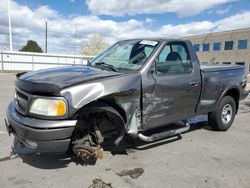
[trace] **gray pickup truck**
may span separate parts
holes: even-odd
[[[146,39],[123,40],[116,43],[89,62],[87,66],[68,66],[37,71],[17,75],[15,97],[7,109],[6,127],[9,133],[13,133],[24,145],[41,153],[62,152],[72,151],[82,160],[85,161],[102,158],[103,150],[101,146],[107,137],[112,137],[117,146],[126,134],[144,141],[149,142],[180,134],[189,130],[190,126],[187,119],[198,115],[208,114],[208,122],[215,130],[225,131],[232,125],[239,106],[239,101],[245,98],[250,93],[245,90],[247,81],[244,66],[201,66],[190,41],[177,39],[150,38]],[[151,131],[164,126],[170,129],[158,129],[163,131]]]

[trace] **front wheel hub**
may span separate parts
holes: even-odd
[[[95,164],[97,160],[98,159],[102,159],[103,157],[103,150],[101,146],[96,141],[95,135],[87,134],[89,135],[85,135],[82,139],[75,140],[73,143],[73,147],[72,149],[75,155],[85,164]]]

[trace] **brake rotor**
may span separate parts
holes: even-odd
[[[91,160],[96,160],[97,158],[95,153],[95,149],[94,149],[89,146],[81,144],[77,144],[79,145],[76,145],[73,147],[73,151],[79,159],[81,159],[83,162]]]
[[[94,127],[91,129],[85,130],[78,130],[78,133],[82,133],[80,134],[76,134],[73,143],[72,141],[73,147],[72,149],[74,153],[83,163],[88,164],[96,164],[94,163],[98,160],[96,159],[102,159],[103,157],[103,150],[101,146],[100,145],[103,141],[103,137],[100,131],[96,125],[91,125]],[[86,134],[85,135],[85,136],[82,135]]]

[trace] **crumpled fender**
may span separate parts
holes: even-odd
[[[104,94],[104,85],[101,83],[88,83],[90,84],[85,84],[68,88],[62,91],[61,94],[65,96],[69,101],[69,104],[72,105],[73,108],[77,110],[81,108],[87,104],[103,96]]]
[[[110,98],[114,99],[116,104],[117,104],[123,109],[126,114],[126,118],[125,127],[127,132],[131,131],[136,134],[137,132],[137,128],[140,129],[142,128],[141,121],[141,108],[140,104],[141,90],[141,78],[140,74],[125,74],[114,78],[110,78],[104,79],[98,82],[94,82],[86,83],[70,87],[64,89],[59,93],[63,96],[68,100],[69,108],[69,116],[71,116],[83,108],[90,103],[95,102],[104,98],[108,100]],[[112,115],[117,113],[106,107],[102,108],[102,107],[97,110],[108,110]],[[119,121],[124,124],[121,120],[117,120]]]

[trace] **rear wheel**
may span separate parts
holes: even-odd
[[[235,100],[230,96],[227,96],[223,97],[219,104],[217,109],[216,110],[216,111],[209,113],[208,120],[211,127],[216,130],[221,131],[226,131],[232,124],[234,120],[236,112],[236,107]]]

